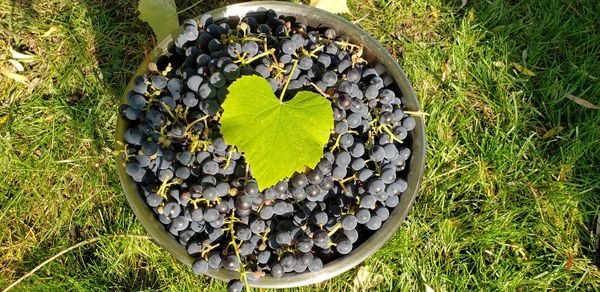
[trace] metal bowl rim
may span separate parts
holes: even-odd
[[[409,188],[400,196],[400,201],[381,228],[348,255],[344,256],[325,265],[321,271],[316,273],[289,274],[279,278],[267,275],[249,283],[252,287],[267,288],[288,288],[314,284],[334,277],[357,266],[382,247],[398,229],[410,210],[416,198],[421,179],[424,171],[426,143],[423,118],[415,115],[416,127],[410,132],[412,136],[412,154],[407,182]],[[351,41],[364,45],[367,54],[383,63],[403,94],[403,101],[409,110],[420,111],[419,102],[411,85],[403,70],[386,49],[370,36],[363,29],[339,16],[313,7],[286,2],[270,1],[254,1],[222,7],[208,12],[217,21],[234,16],[241,16],[251,13],[261,13],[271,8],[281,15],[305,18],[312,22],[318,22],[327,27],[331,27],[349,37]],[[121,184],[128,201],[138,219],[154,240],[178,260],[190,266],[193,260],[184,247],[161,224],[147,205],[143,195],[138,189],[136,183],[125,173],[125,162],[122,156],[117,156],[117,168]],[[216,270],[210,269],[206,275],[225,281],[238,277],[238,273],[222,269]],[[118,148],[124,149],[124,132],[128,123],[119,115],[117,123],[116,138]],[[153,60],[164,52],[172,37],[181,31],[180,28],[163,40],[152,52],[149,59]],[[144,62],[140,66],[133,77],[143,74],[146,70],[148,64]],[[131,80],[121,101],[126,102],[127,93],[133,86]]]

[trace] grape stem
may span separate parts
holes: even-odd
[[[167,192],[169,187],[176,184],[180,184],[181,183],[179,179],[177,179],[171,182],[165,181],[164,181],[159,188],[157,192],[157,194],[158,194],[165,199],[167,199],[166,192]]]
[[[241,65],[246,65],[252,63],[252,62],[261,58],[269,55],[275,52],[275,49],[271,48],[273,49],[269,49],[269,50],[255,56],[247,60],[241,59],[243,60],[239,60],[233,61],[237,63],[241,62],[243,64]]]
[[[279,99],[280,103],[283,103],[283,98],[287,90],[289,84],[291,80],[291,76],[292,76],[296,68],[299,61],[300,60],[295,60],[292,68],[290,72],[286,81],[286,83],[280,95]]]
[[[189,124],[188,125],[186,128],[186,132],[187,132],[197,123],[205,120],[211,116],[207,115],[203,117],[195,120]]]
[[[355,177],[357,176],[353,176],[346,178],[339,181],[341,183],[345,183],[349,181],[351,181],[357,178]]]
[[[342,135],[337,134],[336,140],[333,146],[331,147],[330,152],[332,152],[338,148],[339,146],[339,142]]]
[[[206,254],[210,251],[218,247],[221,244],[217,243],[219,244],[212,245],[208,245],[207,244],[206,249],[204,249],[201,253],[201,257],[204,258],[205,258]]]
[[[178,121],[178,119],[172,112],[167,104],[163,101],[161,101],[161,103],[169,115],[176,121]]]
[[[418,116],[420,117],[425,116],[429,116],[430,114],[423,111],[403,111],[404,113],[414,116]]]
[[[311,82],[311,84],[315,89],[317,91],[322,95],[327,98],[331,98],[331,96],[326,93],[319,88],[315,83]]]
[[[341,223],[337,223],[331,230],[331,231],[328,232],[328,236],[330,237],[334,235],[342,226]]]
[[[240,280],[242,280],[245,286],[247,291],[251,291],[250,287],[247,280],[245,268],[244,264],[239,253],[239,247],[236,241],[234,226],[234,222],[236,221],[235,212],[235,210],[231,210],[230,222],[228,227],[230,235],[231,235],[231,240],[230,244],[233,246],[235,254],[238,259],[240,268]]]
[[[397,136],[392,133],[386,125],[381,125],[381,127],[384,131],[388,133],[392,139],[400,143],[402,143],[404,142],[397,137]]]

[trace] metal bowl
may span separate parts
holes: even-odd
[[[320,272],[315,273],[289,274],[276,278],[268,275],[250,283],[252,287],[273,288],[289,288],[317,283],[334,277],[358,265],[381,248],[400,226],[414,203],[424,170],[426,144],[423,118],[415,116],[417,123],[415,129],[409,132],[409,137],[405,143],[412,149],[412,155],[408,167],[408,189],[400,196],[400,201],[382,227],[349,254],[326,264]],[[404,72],[387,50],[358,26],[338,16],[313,7],[278,1],[262,1],[232,5],[209,11],[215,21],[224,20],[237,16],[252,15],[259,17],[268,9],[272,9],[281,15],[294,17],[299,21],[311,26],[319,25],[336,29],[339,35],[345,36],[350,42],[364,45],[363,57],[373,65],[376,60],[384,65],[395,81],[395,86],[402,92],[404,106],[411,111],[419,111],[420,107],[414,91]],[[165,228],[155,216],[135,182],[126,173],[124,159],[120,155],[117,159],[117,168],[122,186],[129,203],[138,219],[156,242],[179,260],[189,266],[194,261],[185,249]],[[124,135],[128,122],[119,115],[116,133],[117,146],[122,149],[125,144]],[[238,273],[220,269],[208,271],[207,275],[224,281],[239,277]],[[172,39],[171,35],[160,43],[149,56],[152,61],[165,51]],[[144,74],[148,65],[144,62],[133,76]],[[133,88],[130,82],[121,102],[126,103],[126,93]],[[181,28],[172,34],[180,33]]]

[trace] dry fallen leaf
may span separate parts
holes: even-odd
[[[573,266],[574,257],[573,255],[569,253],[567,257],[567,259],[565,269],[570,272],[572,270]]]
[[[0,126],[2,126],[8,119],[9,115],[8,114],[6,115],[2,115],[4,116],[0,117]]]
[[[352,290],[355,291],[367,291],[371,288],[379,284],[383,279],[382,275],[378,274],[374,274],[369,271],[369,266],[363,266],[359,268],[356,276],[353,281],[353,285]]]
[[[25,71],[24,70],[24,66],[19,62],[13,59],[9,59],[8,62],[12,64],[15,69],[19,72]]]
[[[501,68],[505,66],[503,62],[501,61],[497,61],[493,62],[493,65],[496,67]]]
[[[563,130],[564,130],[564,127],[560,126],[559,127],[548,129],[550,130],[546,131],[542,137],[542,138],[547,139],[553,137],[557,134]]]
[[[149,63],[148,64],[148,70],[149,70],[153,72],[158,72],[158,69],[156,63],[152,62],[151,62]]]
[[[425,285],[425,291],[428,292],[435,292],[435,290],[428,285],[427,284],[423,284]]]
[[[468,14],[468,16],[467,20],[470,22],[474,22],[475,20],[475,14],[473,9],[471,9]]]
[[[578,97],[571,94],[567,94],[567,98],[582,106],[586,108],[593,109],[600,109],[600,107],[597,106],[583,99]]]
[[[16,51],[11,47],[10,46],[9,50],[11,53],[13,59],[22,60],[25,62],[27,62],[27,60],[32,61],[33,61],[34,56],[33,55],[29,55]]]
[[[29,83],[29,79],[25,76],[3,70],[2,69],[1,73],[10,78],[16,81],[24,84],[28,84]]]
[[[452,59],[449,58],[442,67],[442,81],[444,81],[448,78],[451,73],[451,69]]]
[[[58,27],[54,25],[50,27],[42,36],[43,37],[47,37],[51,35],[55,32],[58,31]]]
[[[313,6],[327,11],[333,13],[348,13],[350,12],[346,0],[313,0],[310,2],[310,6]]]
[[[511,63],[517,70],[518,71],[523,74],[532,77],[537,75],[532,71],[523,66],[523,65],[513,62],[514,63]]]

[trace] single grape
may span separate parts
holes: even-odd
[[[378,207],[375,212],[378,217],[382,220],[380,221],[384,221],[388,219],[390,215],[389,210],[385,207]]]
[[[364,159],[360,158],[355,158],[357,159],[352,160],[351,167],[353,170],[358,171],[364,168],[366,164]]]
[[[267,205],[262,208],[259,213],[261,219],[266,220],[270,219],[273,217],[274,213],[273,207]]]
[[[351,252],[352,250],[352,243],[348,238],[342,237],[336,244],[336,251],[341,254],[344,255],[345,255]]]
[[[308,265],[308,269],[312,272],[319,272],[323,267],[323,263],[321,259],[317,257],[315,257]]]
[[[227,79],[221,72],[214,72],[210,77],[210,82],[214,87],[219,88],[223,87],[226,83]]]
[[[362,75],[360,69],[358,68],[353,68],[346,73],[346,79],[350,82],[354,83],[358,83],[361,79]]]
[[[382,172],[380,176],[382,181],[386,184],[390,184],[396,180],[396,171],[392,169],[387,169],[383,171]]]
[[[268,78],[271,74],[268,67],[267,66],[263,64],[258,64],[254,69],[256,73],[260,75],[264,78]]]
[[[352,104],[352,99],[349,95],[345,94],[342,94],[336,99],[335,103],[338,108],[345,110],[349,110]]]
[[[239,261],[236,255],[229,255],[224,257],[223,262],[222,264],[224,268],[231,271],[235,270],[239,268]]]
[[[287,203],[285,201],[279,200],[273,206],[274,213],[277,215],[283,215],[287,213],[288,209]]]
[[[385,157],[385,152],[384,148],[379,145],[374,145],[369,151],[369,158],[373,161],[378,162],[382,161]]]
[[[373,172],[371,169],[365,168],[358,172],[358,179],[363,182],[365,182],[373,176]]]
[[[331,241],[331,240],[327,232],[323,230],[317,230],[313,235],[313,240],[314,244],[320,247],[327,246]]]
[[[310,220],[313,224],[318,225],[324,225],[327,223],[328,219],[327,213],[323,212],[317,212],[310,217]]]
[[[172,219],[180,215],[181,211],[181,209],[180,205],[176,202],[170,202],[166,204],[165,205],[163,214],[168,217]]]
[[[377,201],[374,195],[368,194],[363,196],[362,196],[360,200],[360,207],[362,208],[366,208],[370,209],[374,208],[375,205]]]
[[[322,190],[327,191],[331,190],[334,186],[334,182],[331,176],[325,176],[319,185]]]
[[[393,208],[397,206],[399,202],[399,197],[394,195],[389,195],[385,202],[386,207]]]
[[[208,270],[209,266],[207,261],[200,259],[201,260],[196,260],[192,265],[192,271],[195,273],[193,274],[200,275],[205,274]]]
[[[258,52],[259,48],[257,43],[254,41],[246,41],[242,46],[241,51],[242,49],[242,53],[244,53],[248,56],[246,57],[251,57],[255,56]]]
[[[261,264],[267,264],[269,261],[271,257],[271,251],[267,250],[264,250],[258,254],[257,262]]]
[[[319,169],[314,169],[316,170],[312,170],[307,176],[308,182],[312,184],[318,184],[322,181],[323,177],[323,174],[321,170]]]
[[[321,189],[320,186],[311,184],[306,189],[306,194],[309,199],[313,199],[317,198],[320,194],[321,193]]]
[[[249,210],[252,206],[252,199],[251,195],[246,195],[237,196],[235,204],[235,208],[239,210]]]
[[[330,87],[335,85],[337,81],[337,74],[333,71],[328,71],[324,73],[321,79],[325,86]],[[323,56],[325,55],[320,55]],[[321,59],[320,57],[319,60]]]
[[[354,142],[354,138],[352,134],[348,133],[344,134],[340,137],[339,143],[342,148],[346,149],[352,146]]]
[[[271,267],[271,275],[275,277],[279,277],[283,276],[284,272],[284,267],[279,263],[274,263]]]
[[[240,292],[244,290],[244,287],[241,281],[237,279],[232,279],[234,280],[230,280],[227,285],[227,292]]]
[[[369,183],[368,188],[369,193],[374,194],[378,193],[379,192],[384,191],[385,187],[385,185],[383,181],[379,179],[374,179],[376,180],[373,180]]]
[[[250,228],[253,233],[258,234],[264,232],[266,229],[266,225],[264,220],[260,219],[254,219],[250,224]]]
[[[287,39],[283,41],[280,46],[281,51],[286,54],[292,54],[296,51],[296,47],[293,41]]]
[[[146,201],[150,207],[158,207],[162,202],[163,198],[159,195],[155,193],[152,193],[146,197]]]
[[[347,171],[346,167],[342,166],[337,166],[333,168],[332,173],[332,177],[335,179],[339,180],[344,179],[347,173]]]
[[[369,230],[373,230],[374,231],[378,230],[381,226],[382,225],[382,221],[380,217],[377,215],[372,215],[368,222],[365,225]]]
[[[311,238],[307,237],[303,237],[298,243],[297,246],[298,250],[302,252],[306,253],[310,252],[313,246],[313,241]]]
[[[402,121],[402,125],[406,130],[410,131],[414,129],[416,125],[416,122],[414,118],[409,116],[410,117],[405,117]]]
[[[212,222],[218,220],[220,214],[219,213],[215,208],[206,208],[204,212],[204,219],[208,222]]]
[[[249,242],[244,242],[240,245],[239,250],[240,256],[244,257],[249,255],[253,253],[255,248],[255,246],[253,243]]]
[[[193,241],[188,244],[186,248],[188,253],[189,254],[193,256],[197,255],[203,251],[204,249],[202,242],[198,241]],[[210,265],[210,260],[209,262],[209,267]]]
[[[356,228],[357,224],[357,220],[356,216],[352,215],[346,215],[342,217],[341,222],[342,228],[345,230],[351,230]]]
[[[176,231],[181,231],[187,228],[189,224],[189,223],[188,219],[183,216],[179,216],[177,217],[176,217],[172,220],[170,228]]]
[[[362,118],[360,114],[358,113],[350,113],[352,114],[348,115],[346,119],[348,123],[349,128],[355,129],[361,125]]]

